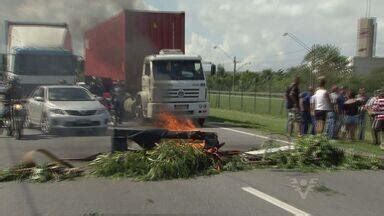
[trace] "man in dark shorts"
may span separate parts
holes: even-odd
[[[300,81],[300,77],[296,76],[298,77],[295,77],[293,83],[287,88],[285,96],[288,114],[288,132],[290,136],[292,136],[295,129],[300,136],[302,131],[301,126],[301,118],[299,98],[300,91],[299,88]]]
[[[326,82],[325,77],[320,77],[319,80],[319,86],[312,98],[311,100],[312,108],[313,112],[314,110],[314,114],[316,121],[316,134],[321,134],[324,132],[325,124],[327,116],[327,113],[332,110],[332,109],[328,92],[325,88],[325,86]]]

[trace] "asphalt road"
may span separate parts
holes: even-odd
[[[384,211],[384,173],[377,171],[361,171],[357,172],[349,171],[338,172],[302,173],[277,170],[256,170],[246,172],[228,173],[207,177],[202,177],[186,180],[176,180],[153,182],[137,182],[127,179],[81,178],[77,180],[39,184],[35,183],[0,183],[0,215],[85,215],[89,214],[110,215],[125,215],[134,214],[147,215],[152,214],[175,215],[314,215],[382,215]],[[39,148],[45,148],[63,158],[82,157],[101,152],[108,152],[110,148],[110,137],[89,135],[82,133],[77,135],[57,136],[43,136],[36,130],[27,130],[25,139],[18,141],[0,135],[0,167],[5,168],[17,163],[25,152]],[[251,129],[237,128],[230,125],[219,125],[212,123],[204,130],[217,132],[222,142],[226,142],[226,149],[234,149],[245,150],[259,146],[266,140],[264,136],[257,133]],[[127,124],[126,127],[132,127],[136,124]]]

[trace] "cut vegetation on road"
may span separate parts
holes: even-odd
[[[28,167],[23,164],[7,170],[0,171],[0,182],[13,181],[44,182],[57,180],[55,181],[70,179],[87,174],[98,177],[123,177],[132,178],[139,181],[152,181],[182,178],[192,178],[198,176],[217,174],[223,171],[235,171],[262,168],[270,168],[293,169],[303,171],[309,171],[329,169],[335,170],[344,169],[371,169],[375,170],[384,168],[384,164],[382,160],[373,155],[362,155],[336,147],[327,139],[321,136],[310,136],[298,139],[293,149],[286,151],[281,151],[256,155],[247,153],[229,154],[225,152],[218,152],[202,148],[201,145],[195,145],[176,140],[168,140],[161,142],[158,146],[151,150],[145,151],[122,152],[102,155],[87,165],[80,169],[72,169],[66,170],[56,164],[49,164],[41,166],[32,167]],[[273,143],[269,146],[274,147]],[[268,145],[264,146],[268,149]]]

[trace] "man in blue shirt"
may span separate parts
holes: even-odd
[[[335,112],[337,113],[338,117],[336,121],[336,127],[334,133],[335,131],[335,138],[337,138],[341,130],[342,133],[342,138],[344,138],[345,134],[344,121],[343,107],[346,100],[346,95],[347,89],[344,87],[340,87],[339,90],[339,94],[336,101]]]
[[[310,124],[311,126],[311,134],[314,135],[315,133],[315,125],[313,116],[311,114],[311,98],[313,94],[313,88],[311,87],[309,87],[307,92],[304,92],[300,94],[300,108],[302,119],[302,134],[308,134],[309,128]]]

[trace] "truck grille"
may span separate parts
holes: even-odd
[[[166,91],[165,97],[170,98],[198,98],[199,96],[199,89],[170,89]]]
[[[69,115],[78,116],[87,116],[94,115],[96,112],[96,110],[86,110],[82,111],[72,110],[66,110],[66,111]]]

